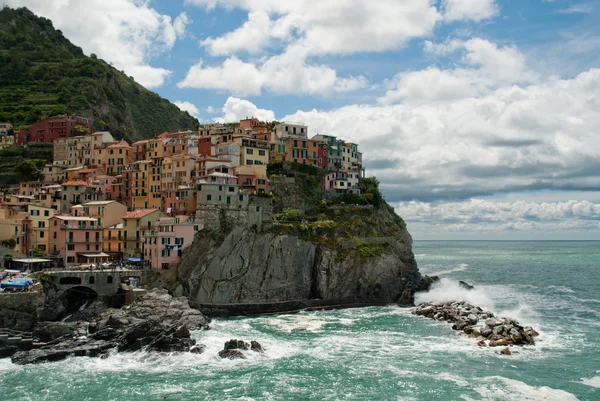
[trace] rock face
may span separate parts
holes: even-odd
[[[458,302],[436,303],[421,303],[412,313],[417,315],[427,317],[439,321],[445,321],[453,324],[452,329],[462,331],[469,336],[477,339],[480,346],[492,346],[490,347],[513,345],[532,345],[535,343],[533,337],[539,336],[538,332],[529,327],[522,327],[517,320],[505,317],[496,317],[493,313],[463,301]],[[511,354],[505,351],[502,354]]]
[[[403,303],[412,305],[412,296],[419,287],[422,279],[412,252],[412,239],[403,222],[386,206],[379,210],[340,211],[340,216],[334,216],[336,227],[303,231],[300,224],[276,225],[260,229],[251,226],[237,225],[230,229],[221,231],[206,229],[198,233],[193,244],[184,251],[183,259],[178,268],[178,285],[170,289],[174,292],[180,291],[196,306],[226,309],[228,304],[277,303],[311,300],[337,301],[341,304],[364,301],[369,302],[389,303],[398,301],[402,294]]]
[[[174,298],[165,290],[154,290],[139,298],[133,305],[117,310],[109,308],[89,323],[89,331],[87,325],[79,324],[73,327],[63,323],[49,323],[39,328],[39,334],[49,341],[45,347],[15,353],[12,358],[13,363],[26,364],[60,360],[70,356],[104,356],[111,348],[120,351],[135,351],[143,349],[166,352],[185,352],[195,345],[195,340],[190,338],[190,330],[208,328],[209,320],[198,311],[190,308],[185,298]],[[200,345],[195,352],[201,351]]]

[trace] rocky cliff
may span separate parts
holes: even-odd
[[[412,304],[412,294],[423,284],[412,250],[412,239],[403,220],[395,214],[392,208],[383,201],[375,205],[328,205],[324,202],[297,220],[283,214],[276,215],[275,223],[258,226],[231,224],[224,220],[218,227],[209,227],[198,233],[193,244],[185,252],[177,273],[177,281],[171,289],[178,295],[185,295],[192,305],[204,308],[220,308],[245,313],[248,309],[236,309],[236,305],[253,304],[263,305],[293,303],[298,305],[373,304],[397,302]],[[262,312],[259,306],[251,312]]]

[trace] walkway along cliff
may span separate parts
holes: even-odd
[[[396,302],[411,306],[413,292],[427,287],[428,280],[422,280],[412,250],[412,240],[404,222],[380,196],[377,179],[362,179],[361,184],[361,195],[351,194],[324,200],[318,189],[318,177],[298,172],[294,179],[271,177],[273,196],[252,197],[245,210],[223,208],[198,212],[205,221],[205,229],[197,233],[194,242],[185,252],[177,271],[177,281],[169,288],[177,295],[185,295],[193,306],[213,315],[264,313],[295,310],[308,307],[323,307],[376,305]]]

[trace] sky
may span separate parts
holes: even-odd
[[[360,144],[367,175],[379,178],[385,198],[406,221],[413,238],[420,240],[450,239],[505,240],[600,240],[600,23],[600,0],[215,0],[2,0],[9,7],[25,6],[48,19],[87,54],[94,53],[204,122],[233,121],[248,117],[308,124],[310,134],[331,134]]]

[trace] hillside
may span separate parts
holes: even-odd
[[[132,79],[95,56],[87,57],[82,50],[64,37],[61,31],[54,28],[50,20],[36,16],[26,8],[12,9],[6,7],[0,11],[0,121],[10,121],[16,126],[32,124],[38,120],[55,115],[75,113],[87,117],[93,117],[96,128],[109,131],[118,137],[123,137],[132,141],[153,136],[162,132],[198,128],[198,120],[157,94],[146,89]]]

